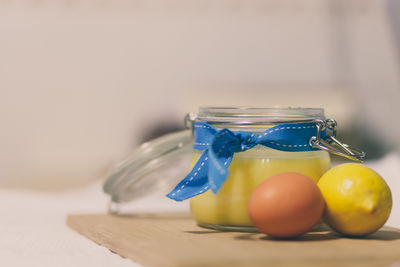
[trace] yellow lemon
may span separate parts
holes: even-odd
[[[345,235],[352,236],[363,236],[374,232],[384,225],[389,217],[392,206],[392,197],[390,189],[382,177],[371,169],[360,164],[352,163],[347,163],[335,167],[327,171],[319,180],[318,185],[325,200],[326,205],[323,217],[325,222],[334,230]]]

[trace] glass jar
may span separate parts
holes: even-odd
[[[197,114],[189,113],[185,120],[187,130],[166,135],[146,143],[141,146],[126,159],[111,170],[110,174],[103,187],[104,191],[111,196],[110,212],[114,214],[130,213],[128,203],[148,195],[155,195],[164,197],[162,203],[169,205],[160,205],[161,209],[167,210],[171,203],[165,196],[169,191],[168,197],[178,200],[190,198],[190,207],[192,215],[200,226],[222,230],[254,231],[247,209],[248,200],[255,187],[270,176],[284,172],[297,172],[305,175],[317,182],[324,172],[330,168],[330,159],[329,152],[357,161],[362,161],[365,153],[340,142],[336,138],[336,121],[325,118],[323,109],[313,108],[226,108],[202,107]],[[248,148],[242,149],[243,145],[236,147],[236,154],[233,150],[231,160],[228,169],[229,173],[219,190],[214,190],[210,181],[213,175],[210,169],[197,172],[205,163],[206,155],[213,146],[212,142],[200,143],[206,148],[198,149],[199,125],[206,125],[215,135],[210,137],[214,143],[216,134],[228,132],[235,136],[246,136],[250,137],[242,140]],[[284,123],[287,129],[300,129],[310,128],[301,142],[308,144],[297,146],[303,148],[289,149],[283,148],[284,142],[279,148],[255,141],[251,146],[245,142],[251,137],[258,138],[275,129],[285,129]],[[191,183],[193,178],[187,173],[191,162],[192,167],[198,166],[190,172],[197,178]],[[182,192],[189,190],[189,194],[179,199],[175,197]],[[292,138],[296,138],[302,130],[293,130]],[[201,176],[206,179],[196,180]],[[214,192],[209,190],[209,184]]]
[[[211,190],[191,198],[190,203],[191,213],[199,225],[204,227],[223,230],[245,230],[250,231],[254,229],[247,210],[249,198],[256,186],[269,177],[284,172],[297,172],[305,175],[317,182],[324,172],[330,168],[330,157],[328,152],[321,150],[302,152],[289,152],[276,150],[262,145],[258,145],[246,151],[235,153],[229,167],[229,175],[219,192],[215,195]],[[206,108],[200,108],[196,121],[204,121],[218,129],[227,128],[232,131],[245,131],[261,133],[270,128],[289,121],[304,122],[312,120],[324,120],[323,109],[285,108]],[[198,160],[203,151],[195,150],[193,154],[192,166]]]

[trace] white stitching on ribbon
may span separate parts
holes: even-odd
[[[194,145],[207,146],[211,145],[208,143],[204,143],[194,142]]]
[[[211,127],[204,125],[196,125],[193,127],[198,128],[202,128],[209,129],[213,129]]]
[[[264,133],[258,136],[258,138],[262,138],[262,137],[275,131],[283,130],[288,129],[308,129],[317,127],[313,125],[314,126],[307,126],[289,127],[285,127],[277,128],[273,130],[269,130],[268,132],[264,132]],[[288,147],[305,147],[310,146],[309,144],[299,145],[287,145],[274,142],[270,141],[269,143],[279,146]]]
[[[185,185],[186,185],[191,181],[193,180],[195,176],[197,176],[198,173],[204,165],[205,164],[203,163],[208,160],[208,157],[205,157],[204,160],[205,161],[201,163],[201,166],[197,169],[197,173],[196,171],[193,176],[190,177],[188,181],[186,181],[184,185],[180,186],[182,187],[176,191],[176,193],[172,193],[172,196],[174,196],[178,193],[183,189],[184,189]],[[203,188],[204,191],[207,188]]]

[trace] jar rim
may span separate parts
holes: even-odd
[[[246,125],[261,124],[272,124],[296,121],[310,121],[318,119],[324,119],[324,108],[313,108],[291,107],[214,107],[205,106],[199,107],[199,111],[197,115],[197,121],[205,121],[211,123],[221,123]]]

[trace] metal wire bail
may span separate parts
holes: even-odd
[[[194,123],[197,118],[197,114],[195,113],[187,113],[184,119],[184,125],[186,129],[191,129],[192,133],[193,137],[194,135]]]
[[[354,148],[353,148],[348,145],[343,143],[336,139],[336,132],[337,122],[333,119],[329,119],[325,120],[316,120],[317,132],[317,136],[313,136],[309,141],[310,145],[314,148],[322,149],[331,153],[337,155],[347,158],[354,161],[363,162],[366,155],[364,151]],[[326,129],[332,132],[331,136],[327,134],[325,138],[321,138],[321,132]]]

